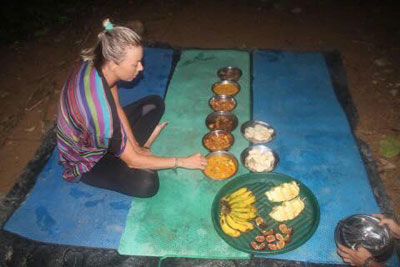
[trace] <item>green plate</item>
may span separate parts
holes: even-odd
[[[313,193],[301,182],[287,175],[276,173],[249,173],[235,178],[223,186],[218,192],[212,204],[212,219],[214,227],[221,238],[231,246],[241,251],[257,255],[269,255],[286,253],[299,247],[307,241],[314,233],[319,223],[320,214],[318,202]],[[242,234],[237,238],[230,237],[223,232],[220,226],[219,221],[220,204],[219,200],[223,197],[231,193],[244,186],[253,192],[257,199],[256,205],[258,210],[258,214],[265,220],[268,225],[266,229],[274,228],[277,232],[279,224],[284,223],[289,227],[293,227],[293,233],[291,236],[291,242],[287,243],[283,249],[279,250],[271,250],[255,251],[249,247],[250,242],[254,240],[255,236],[261,235],[260,231],[256,228],[251,231]],[[278,222],[274,220],[268,215],[273,206],[281,205],[278,203],[273,203],[269,201],[265,194],[270,188],[291,181],[296,181],[300,187],[300,191],[299,195],[305,204],[305,208],[299,216],[292,220],[282,222]]]

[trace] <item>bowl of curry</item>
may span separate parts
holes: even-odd
[[[232,113],[228,111],[216,111],[218,112],[213,112],[208,115],[205,122],[208,129],[212,131],[213,130],[223,130],[231,132],[232,131],[238,126],[238,120],[235,114]]]
[[[215,130],[210,132],[205,135],[204,136],[202,140],[203,146],[210,151],[225,150],[229,150],[229,148],[233,145],[234,141],[234,137],[230,132],[222,130]]]
[[[233,154],[226,151],[214,151],[206,155],[207,165],[203,172],[205,176],[211,179],[216,180],[225,180],[235,175],[238,169],[238,161]]]
[[[237,104],[236,99],[235,101],[234,97],[227,95],[216,95],[212,97],[211,97],[209,101],[209,104],[211,108],[215,111],[231,111],[235,109]]]
[[[217,82],[212,85],[212,90],[214,94],[219,95],[226,95],[233,96],[240,92],[240,85],[236,82],[232,80],[223,80],[218,82]]]
[[[242,75],[242,72],[240,68],[231,66],[227,66],[227,67],[220,68],[217,72],[218,77],[222,80],[231,80],[238,81]]]

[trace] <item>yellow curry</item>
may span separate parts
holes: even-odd
[[[236,171],[237,166],[236,166],[235,162],[231,158],[224,156],[212,156],[207,159],[207,166],[204,172],[207,176],[213,179],[220,180],[226,179],[232,176]]]

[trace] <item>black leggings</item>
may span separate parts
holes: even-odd
[[[122,193],[130,196],[146,198],[154,196],[158,192],[159,186],[159,179],[156,171],[136,169],[129,168],[126,163],[112,153],[108,151],[90,171],[82,175],[81,181],[91,186],[103,188]],[[162,98],[158,96],[148,96],[123,108],[125,112],[134,135],[140,146],[144,145],[159,122],[164,112],[165,108]]]

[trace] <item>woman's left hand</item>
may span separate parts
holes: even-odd
[[[348,248],[342,245],[338,244],[338,248],[337,252],[343,259],[343,261],[351,265],[352,266],[362,266],[368,258],[372,257],[372,255],[368,250],[361,246],[359,246],[355,249]]]

